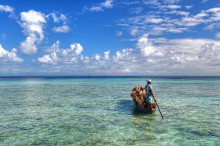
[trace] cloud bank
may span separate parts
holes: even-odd
[[[219,32],[215,32],[215,39],[199,38],[185,38],[173,39],[164,37],[168,34],[180,34],[186,32],[192,32],[199,26],[207,30],[213,30],[220,27],[219,23],[220,19],[220,7],[211,8],[193,13],[189,11],[193,6],[188,6],[178,5],[178,0],[152,1],[145,0],[141,1],[136,1],[128,3],[120,3],[120,6],[126,6],[130,5],[135,6],[129,9],[131,14],[119,20],[116,25],[122,27],[120,31],[116,30],[118,38],[126,35],[126,30],[129,37],[131,37],[134,45],[130,48],[122,48],[118,50],[106,50],[101,53],[93,52],[95,53],[87,57],[84,47],[79,43],[71,43],[68,48],[61,48],[61,42],[59,40],[47,49],[43,46],[41,52],[33,60],[34,66],[30,67],[30,72],[33,71],[44,74],[85,75],[219,75],[220,69],[220,44],[219,40],[220,36]],[[59,33],[68,33],[72,29],[67,25],[68,19],[65,15],[54,12],[47,14],[47,15],[39,11],[29,10],[20,13],[20,19],[17,20],[23,30],[22,32],[27,37],[19,44],[19,49],[23,55],[33,55],[37,54],[40,46],[41,46],[47,32],[46,27],[50,20],[56,25],[49,28],[52,32]],[[9,62],[21,63],[25,61],[17,56],[17,48],[10,51],[5,50],[0,44],[0,59],[2,63]],[[87,11],[94,11],[98,12],[115,7],[117,3],[112,0],[106,0],[101,3],[95,4],[87,9]],[[6,5],[0,5],[0,11],[10,13],[14,13],[14,8]],[[147,7],[152,11],[145,11]]]
[[[114,54],[110,54],[110,50],[106,51],[102,54],[97,54],[93,57],[83,56],[83,48],[80,44],[76,43],[71,44],[69,49],[60,49],[59,44],[61,43],[58,41],[51,46],[47,51],[49,53],[37,59],[38,63],[47,64],[52,64],[51,68],[56,68],[59,66],[61,74],[64,71],[69,72],[74,71],[74,76],[77,73],[81,73],[85,75],[152,75],[194,75],[198,74],[203,75],[218,75],[220,69],[215,67],[220,65],[220,42],[215,40],[207,39],[176,39],[156,38],[152,39],[148,38],[148,35],[144,35],[139,38],[136,44],[136,48],[129,48],[118,51]]]

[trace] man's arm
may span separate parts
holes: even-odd
[[[153,90],[150,90],[152,96],[154,97]]]
[[[156,99],[154,97],[153,90],[150,90],[152,96],[156,103]]]

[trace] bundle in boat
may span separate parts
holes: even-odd
[[[145,88],[143,88],[140,86],[136,86],[136,87],[132,89],[132,93],[130,94],[133,100],[136,104],[142,108],[149,109],[149,107],[154,110],[156,108],[156,104],[153,98],[153,102],[152,104],[148,104],[146,101],[146,93]]]

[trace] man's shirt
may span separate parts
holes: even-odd
[[[152,96],[151,92],[152,88],[151,84],[147,84],[145,87],[146,93],[146,97]]]

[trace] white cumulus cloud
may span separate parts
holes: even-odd
[[[76,43],[72,44],[71,45],[71,50],[75,50],[75,52],[78,56],[79,55],[82,53],[83,49],[83,48],[80,44]]]
[[[28,36],[27,37],[25,41],[21,42],[19,47],[22,53],[26,55],[32,55],[36,53],[37,53],[38,47],[37,49],[37,44],[42,43],[40,42],[44,39],[44,35],[43,28],[44,24],[46,23],[45,16],[43,13],[32,10],[31,10],[27,12],[21,12],[20,14],[21,18],[21,22],[19,22],[19,23],[24,30],[24,34]]]
[[[56,52],[54,52],[49,55],[44,55],[43,57],[39,58],[38,57],[38,62],[42,63],[51,64],[55,64],[58,60],[58,58]]]
[[[105,51],[104,54],[105,61],[106,59],[107,61],[110,57],[109,53],[110,55],[110,49],[109,51]]]
[[[1,44],[0,45],[0,61],[7,62],[23,62],[23,59],[19,58],[16,53],[17,53],[17,49],[13,48],[11,52],[8,51],[3,48]]]
[[[60,42],[58,41],[52,45],[47,51],[49,54],[44,55],[43,57],[40,57],[36,60],[40,63],[49,64],[56,64],[60,63],[61,64],[69,64],[78,62],[81,58],[82,61],[83,57],[81,54],[83,50],[83,48],[80,44],[76,43],[70,45],[70,48],[66,49],[61,49],[59,45],[60,45]]]
[[[155,48],[151,45],[150,45],[148,41],[148,37],[144,36],[142,37],[138,40],[137,47],[138,48],[140,49],[144,56],[149,56],[153,53],[155,52]]]
[[[97,60],[100,60],[101,58],[102,57],[98,54],[96,54],[94,58]]]

